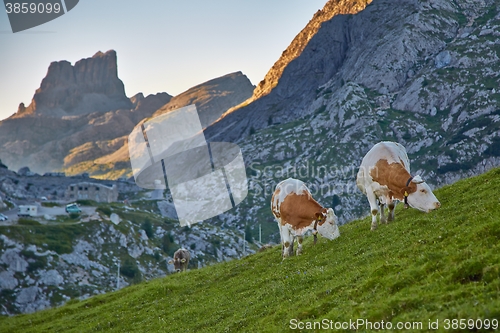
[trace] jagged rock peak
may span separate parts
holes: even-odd
[[[134,106],[136,106],[145,98],[143,93],[141,91],[130,98],[130,100]]]
[[[50,63],[46,77],[42,81],[40,87],[36,91],[31,104],[27,107],[20,106],[15,116],[36,115],[54,116],[77,115],[85,114],[97,111],[105,111],[122,108],[131,108],[131,102],[125,95],[124,85],[117,75],[117,54],[113,49],[104,53],[100,51],[90,58],[82,59],[76,62],[73,67],[70,62],[63,60]]]
[[[289,63],[300,55],[305,48],[312,37],[317,33],[323,22],[330,20],[334,15],[349,14],[355,14],[363,10],[373,0],[329,0],[325,5],[322,10],[318,10],[306,26],[294,39],[282,54],[266,75],[264,79],[258,84],[253,93],[251,101],[268,94],[277,84],[284,70]]]

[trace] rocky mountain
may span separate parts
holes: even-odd
[[[77,116],[63,117],[30,115],[21,117],[11,117],[0,122],[0,158],[11,168],[18,169],[24,166],[29,166],[34,172],[43,173],[48,171],[59,170],[65,166],[70,166],[83,160],[96,158],[118,149],[120,144],[123,145],[123,139],[118,139],[129,134],[135,124],[145,117],[152,115],[156,109],[144,108],[141,103],[130,109],[121,109],[103,112],[96,112]],[[146,97],[146,100],[159,100],[168,101],[170,97],[159,94]],[[161,103],[157,101],[153,105]]]
[[[155,117],[160,115],[188,105],[195,104],[203,127],[208,126],[220,117],[223,113],[233,106],[238,104],[250,97],[254,87],[246,76],[240,72],[235,72],[208,81],[193,87],[182,93],[170,99],[170,101],[158,108],[151,117]],[[74,151],[77,155],[81,155],[81,150],[87,151],[92,153],[93,158],[89,158],[85,157],[76,163],[67,163],[67,159],[71,157],[71,154],[66,157],[63,170],[70,174],[78,174],[82,172],[87,172],[96,177],[108,178],[115,179],[121,176],[129,177],[132,175],[129,160],[129,154],[127,140],[128,134],[113,141],[117,145],[107,151],[102,149],[96,154],[98,147],[86,145],[82,147],[75,148]]]
[[[125,96],[124,85],[117,75],[117,56],[115,51],[111,50],[105,53],[98,52],[91,58],[81,60],[72,65],[66,61],[53,62],[29,106],[20,105],[18,112],[9,118],[0,122],[0,158],[8,165],[16,170],[24,166],[29,166],[33,172],[43,173],[48,171],[61,170],[71,174],[86,172],[102,178],[118,178],[122,176],[129,176],[130,170],[126,140],[134,126],[144,119],[190,104],[196,104],[200,111],[200,116],[206,125],[218,118],[224,111],[250,97],[254,88],[246,76],[239,72],[214,79],[196,86],[174,98],[165,92],[145,97],[141,92],[129,99]]]
[[[97,52],[93,57],[80,60],[73,67],[69,61],[51,62],[46,76],[42,81],[39,89],[37,89],[30,105],[26,108],[22,102],[13,118],[24,117],[28,115],[49,116],[56,117],[80,115],[89,113],[131,108],[131,101],[126,97],[123,84],[117,75],[117,55],[113,49],[105,53]]]

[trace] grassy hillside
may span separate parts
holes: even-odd
[[[444,330],[443,319],[500,318],[500,168],[479,176],[464,180],[435,192],[442,204],[441,210],[428,214],[397,208],[395,223],[380,226],[375,232],[371,232],[369,219],[355,221],[341,227],[341,237],[331,242],[321,237],[314,247],[310,238],[305,242],[303,255],[282,261],[278,247],[256,255],[128,287],[116,292],[81,301],[73,301],[62,307],[32,314],[5,318],[0,321],[0,332],[75,332],[98,331],[133,332],[271,332],[288,331],[292,317],[307,323],[327,318],[336,322],[363,319],[389,322],[422,322],[425,331],[429,320],[440,319],[440,330]]]

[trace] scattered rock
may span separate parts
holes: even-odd
[[[57,270],[52,269],[46,272],[43,271],[41,272],[39,282],[46,285],[50,285],[57,286],[63,283],[64,281],[63,277],[59,274]]]
[[[18,250],[16,249],[7,249],[4,253],[0,258],[1,262],[5,263],[8,267],[9,270],[17,272],[23,272],[27,269],[28,265],[29,265],[27,261],[20,256]]]
[[[440,52],[435,58],[435,67],[439,69],[445,67],[449,65],[451,61],[451,55],[449,51],[447,50]]]
[[[5,289],[13,290],[18,285],[18,281],[14,276],[14,272],[12,271],[2,271],[4,272],[0,272],[0,290]]]
[[[113,213],[110,215],[110,219],[113,224],[118,225],[120,222],[121,221],[119,216],[115,213]]]

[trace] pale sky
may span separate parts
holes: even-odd
[[[40,26],[13,35],[3,6],[0,12],[0,120],[16,112],[20,101],[28,105],[52,61],[67,60],[73,64],[80,59],[91,57],[98,51],[116,50],[118,57],[118,76],[123,81],[128,98],[139,92],[146,94],[162,92],[176,95],[195,85],[231,72],[240,71],[247,75],[255,86],[260,81],[292,40],[313,16],[316,11],[324,6],[327,0],[157,0],[136,1],[126,0],[81,0],[76,7],[61,17]]]

